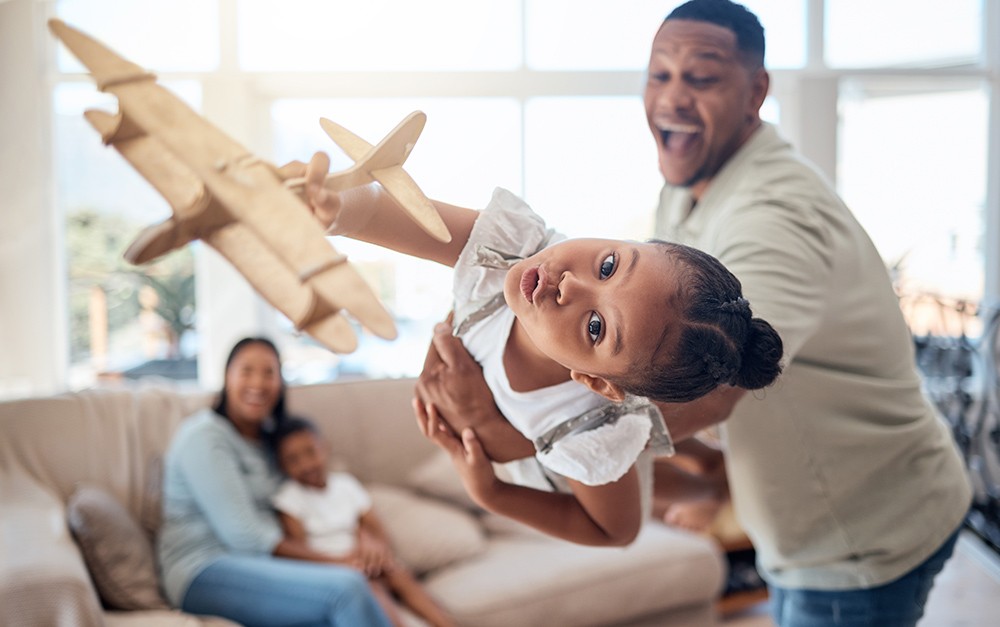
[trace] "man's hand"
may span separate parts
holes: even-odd
[[[279,177],[283,180],[305,178],[305,183],[302,197],[310,210],[320,223],[324,229],[328,229],[339,214],[341,205],[340,195],[325,189],[324,184],[330,165],[330,160],[328,154],[321,152],[316,152],[308,164],[297,161],[290,162],[278,169]]]
[[[534,445],[511,425],[500,412],[484,379],[481,368],[467,351],[461,341],[451,334],[450,315],[448,322],[436,325],[434,336],[415,390],[414,409],[419,421],[426,422],[432,411],[438,416],[443,417],[456,432],[473,429],[490,459],[500,463],[535,455]]]

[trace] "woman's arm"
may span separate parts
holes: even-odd
[[[169,476],[174,476],[196,504],[198,515],[205,520],[221,543],[229,550],[248,553],[270,554],[283,535],[272,509],[258,507],[255,492],[265,491],[271,484],[262,467],[253,472],[246,471],[255,465],[240,460],[227,436],[206,425],[202,428],[186,433],[182,442],[172,447],[167,459]]]
[[[641,527],[641,508],[638,475],[634,466],[618,481],[598,486],[590,486],[569,480],[573,494],[547,492],[503,482],[496,477],[491,464],[472,429],[464,429],[460,440],[440,419],[432,407],[428,413],[417,418],[424,435],[448,452],[471,498],[484,509],[519,521],[550,535],[576,543],[597,546],[625,546],[634,540]]]

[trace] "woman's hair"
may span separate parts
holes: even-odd
[[[225,381],[225,376],[237,355],[244,349],[252,345],[260,345],[269,349],[274,355],[279,365],[279,378],[281,378],[281,387],[278,399],[271,414],[276,426],[281,424],[287,417],[285,405],[285,396],[286,386],[280,371],[281,358],[277,348],[271,340],[263,337],[245,337],[236,343],[227,357],[224,372],[223,386],[216,402],[212,409],[219,415],[229,418],[227,406],[227,389]]]
[[[772,326],[763,319],[753,317],[749,302],[743,297],[739,280],[715,257],[688,246],[651,239],[678,265],[678,290],[671,300],[677,317],[667,322],[663,339],[648,362],[634,364],[624,378],[608,378],[627,392],[662,402],[690,402],[708,393],[723,383],[750,390],[760,389],[771,384],[781,373],[782,341]]]

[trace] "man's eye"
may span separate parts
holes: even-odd
[[[610,277],[613,273],[615,268],[615,258],[614,253],[606,257],[602,262],[600,269],[600,277],[603,279]]]
[[[596,312],[592,312],[591,316],[588,323],[588,334],[590,335],[591,341],[595,343],[600,339],[602,328],[602,322],[599,316]]]
[[[706,87],[713,84],[717,82],[717,78],[713,76],[693,76],[689,78],[690,84],[695,87]]]

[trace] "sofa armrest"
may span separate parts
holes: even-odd
[[[67,529],[64,506],[60,499],[27,475],[0,474],[0,548],[0,625],[100,626],[104,624],[102,610],[81,555]]]

